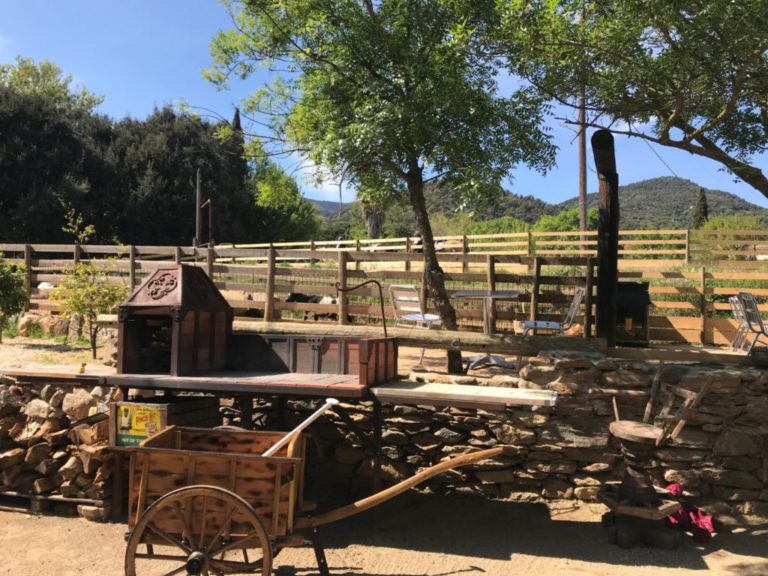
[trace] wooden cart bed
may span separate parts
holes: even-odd
[[[293,531],[294,511],[301,506],[305,442],[304,437],[298,436],[274,455],[266,458],[259,455],[285,435],[280,432],[256,431],[226,431],[172,426],[130,450],[128,525],[132,530],[142,513],[158,498],[178,488],[193,485],[207,485],[220,487],[240,496],[254,508],[271,537],[285,536]],[[202,509],[206,502],[197,502],[194,509],[184,510],[182,514],[175,510],[165,510],[155,521],[155,525],[168,534],[182,534],[185,526],[199,526],[198,522],[205,522],[205,533],[213,534],[222,529],[223,524],[229,521],[231,526],[225,530],[233,536],[241,534],[243,519],[219,502],[220,509]]]

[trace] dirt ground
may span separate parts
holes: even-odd
[[[666,551],[641,548],[626,550],[607,545],[600,521],[603,506],[563,502],[546,505],[535,503],[489,502],[469,495],[437,496],[410,492],[365,514],[325,527],[322,534],[333,576],[454,576],[480,574],[492,576],[541,576],[546,574],[616,576],[662,576],[703,574],[751,576],[768,576],[768,519],[720,518],[728,523],[728,530],[707,544],[696,544],[687,537],[679,551]],[[0,511],[0,576],[108,576],[122,574],[125,523],[97,523],[78,518],[30,515],[22,512]],[[100,361],[90,361],[90,352],[47,341],[8,339],[0,346],[0,366],[88,362],[87,369],[103,368],[102,360],[110,357],[110,346],[100,349]],[[275,576],[310,576],[318,573],[311,547],[283,551],[275,560]],[[417,359],[418,350],[403,349],[400,356],[406,368]],[[441,365],[441,354],[428,354],[430,369]]]

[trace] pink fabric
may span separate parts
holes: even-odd
[[[694,540],[698,542],[707,542],[711,540],[713,534],[717,529],[717,521],[710,515],[690,504],[681,501],[681,506],[678,511],[668,516],[666,520],[667,524],[672,527],[691,532]],[[680,500],[682,496],[682,486],[676,482],[666,487],[676,499]]]

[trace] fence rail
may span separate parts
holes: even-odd
[[[116,280],[136,287],[147,274],[170,262],[186,262],[205,268],[239,315],[268,318],[309,317],[346,324],[350,315],[357,321],[377,321],[381,311],[373,289],[358,290],[339,302],[287,302],[289,293],[335,298],[335,282],[346,288],[374,278],[385,284],[422,282],[422,257],[417,237],[378,240],[302,242],[213,247],[16,244],[0,244],[0,251],[6,260],[26,266],[32,310],[58,311],[56,303],[47,299],[46,283],[56,286],[77,262],[90,262],[105,269]],[[746,289],[767,303],[760,306],[768,312],[768,231],[729,231],[646,230],[620,232],[619,280],[648,282],[651,299],[651,340],[719,344],[729,343],[735,330],[726,298]],[[513,321],[530,318],[559,320],[563,315],[576,285],[588,287],[588,297],[581,320],[589,334],[595,309],[592,294],[596,232],[540,233],[524,233],[437,237],[439,261],[445,272],[448,289],[525,289],[531,294],[517,303],[498,302],[493,312],[500,331],[511,330]],[[456,301],[459,322],[466,328],[481,329],[483,313],[478,303]]]

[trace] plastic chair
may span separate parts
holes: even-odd
[[[523,334],[526,335],[532,331],[545,330],[562,334],[572,326],[580,305],[586,290],[582,287],[577,287],[566,315],[562,322],[552,321],[534,320],[522,321]]]
[[[394,326],[405,325],[409,327],[423,329],[429,329],[434,325],[438,325],[442,323],[441,317],[436,314],[426,312],[424,304],[421,297],[421,292],[420,288],[414,285],[390,285],[389,289],[390,299],[394,312],[395,319]],[[425,348],[422,348],[419,363],[423,363]]]
[[[763,323],[755,298],[750,292],[740,292],[738,297],[742,304],[744,311],[748,328],[754,335],[746,350],[750,356],[756,344],[761,337],[768,337],[768,334]]]

